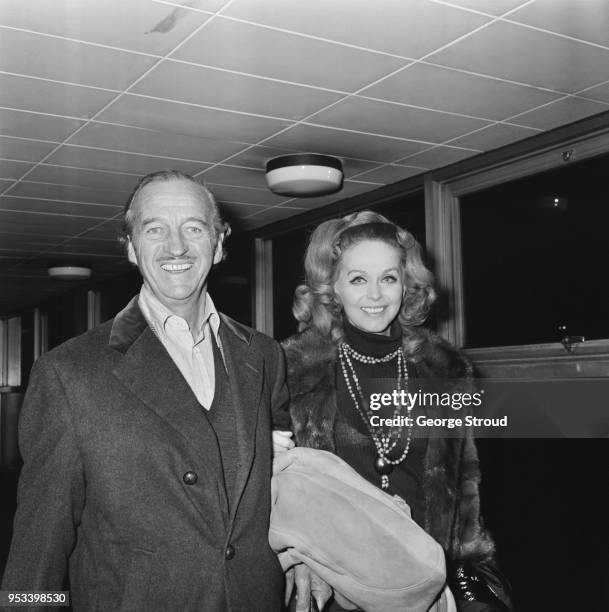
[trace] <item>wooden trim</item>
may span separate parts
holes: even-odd
[[[0,322],[0,388],[7,386],[8,376],[8,320],[3,318]]]
[[[7,377],[6,384],[10,387],[19,387],[21,384],[21,317],[11,317],[7,323],[7,358],[6,373]]]
[[[97,326],[101,323],[101,292],[93,290],[87,290],[87,330],[90,330]]]
[[[558,128],[532,136],[527,138],[438,169],[433,171],[433,179],[440,182],[455,181],[470,175],[480,173],[495,167],[504,166],[517,160],[538,155],[543,152],[561,148],[577,142],[590,139],[605,134],[609,131],[609,112],[604,112]]]
[[[273,272],[272,243],[271,239],[255,238],[255,270],[254,279],[255,293],[254,316],[255,328],[259,331],[271,336],[273,336]]]
[[[595,136],[573,138],[560,143],[547,150],[539,150],[502,164],[473,173],[448,182],[454,195],[459,196],[509,181],[556,168],[573,162],[580,161],[605,153],[609,152],[609,130]]]
[[[478,348],[465,349],[466,353],[472,360],[490,362],[502,362],[523,361],[571,358],[582,359],[587,359],[594,357],[609,358],[609,340],[605,339],[586,341],[574,347],[573,352],[568,352],[561,343],[555,343]]]
[[[33,313],[34,335],[34,351],[33,358],[35,362],[43,353],[47,352],[48,348],[48,316],[39,308],[35,308]]]
[[[461,237],[459,201],[452,194],[447,185],[434,181],[429,173],[425,178],[425,210],[426,232],[426,250],[433,264],[439,296],[437,304],[438,322],[438,333],[457,346],[462,346],[465,338],[465,323],[463,297],[463,283]]]

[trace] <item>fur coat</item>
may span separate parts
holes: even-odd
[[[494,551],[494,543],[482,526],[479,509],[479,487],[480,475],[477,452],[472,433],[464,428],[459,437],[448,438],[430,437],[424,461],[423,489],[424,493],[424,529],[440,543],[451,561],[472,560],[490,560]],[[295,440],[298,445],[335,452],[334,431],[337,411],[336,392],[337,344],[312,328],[284,341],[288,370],[288,384],[291,397],[290,410]],[[431,332],[422,328],[407,328],[403,330],[405,356],[415,364],[418,377],[442,380],[448,392],[471,391],[473,383],[471,365],[455,347]]]

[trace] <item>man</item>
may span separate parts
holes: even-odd
[[[268,543],[271,465],[271,420],[287,429],[283,355],[276,342],[219,314],[206,290],[209,269],[221,260],[228,226],[221,221],[213,195],[192,178],[174,170],[143,177],[124,209],[128,259],[138,266],[143,278],[142,290],[116,318],[42,356],[35,365],[21,415],[20,444],[24,460],[13,539],[2,588],[6,590],[60,590],[68,571],[74,611],[167,611],[280,610],[284,575]]]

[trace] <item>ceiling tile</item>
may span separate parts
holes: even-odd
[[[520,124],[543,129],[545,130],[567,124],[592,115],[609,111],[609,105],[573,97],[569,97],[536,110],[518,116],[513,120]]]
[[[63,226],[52,226],[48,227],[43,224],[36,225],[29,222],[37,215],[29,215],[24,218],[23,215],[17,219],[14,218],[10,219],[5,215],[19,215],[22,213],[9,213],[0,209],[0,222],[3,232],[12,235],[24,236],[23,240],[28,240],[40,242],[47,242],[63,240],[71,235]],[[3,271],[0,266],[0,273]],[[37,216],[39,219],[44,217]]]
[[[111,217],[119,211],[115,207],[106,205],[76,203],[54,200],[43,200],[18,197],[2,196],[0,199],[0,208],[3,210],[9,210],[23,212],[48,213],[97,218],[101,219]]]
[[[609,3],[605,0],[587,0],[575,2],[571,0],[535,0],[537,1],[528,5],[510,15],[509,19],[579,39],[602,45],[609,46]]]
[[[10,191],[10,195],[16,195],[24,197],[61,200],[76,202],[108,204],[122,208],[128,197],[131,191],[112,190],[103,188],[88,188],[71,185],[40,183],[26,181],[22,181],[15,185],[15,187]]]
[[[45,161],[52,164],[94,169],[131,173],[138,175],[142,175],[161,170],[176,169],[189,174],[195,174],[210,166],[202,162],[195,162],[156,157],[102,150],[77,146],[64,145]]]
[[[253,229],[259,227],[306,212],[301,209],[286,208],[274,206],[276,207],[269,208],[253,216],[240,220],[240,225],[246,229]]]
[[[497,16],[501,15],[530,0],[450,0],[451,4],[474,10],[476,10]]]
[[[4,268],[7,263],[7,259],[13,263],[15,263],[19,260],[24,260],[28,258],[34,257],[42,252],[47,250],[50,246],[31,245],[29,249],[25,247],[21,249],[8,249],[0,248],[0,257],[2,260],[2,267]]]
[[[34,161],[39,161],[52,150],[57,146],[56,144],[10,137],[0,136],[0,157],[13,160]]]
[[[18,179],[28,170],[33,167],[33,163],[29,163],[4,159],[0,159],[0,176],[4,179]]]
[[[90,118],[111,100],[116,94],[105,91],[72,85],[63,84],[31,78],[10,75],[0,74],[0,106],[66,116]]]
[[[367,181],[383,184],[389,184],[423,173],[425,169],[396,165],[386,165],[379,168],[357,175],[356,180]]]
[[[91,239],[96,240],[105,239],[118,241],[121,231],[121,222],[117,220],[110,220],[95,226],[82,233],[80,237],[86,240]]]
[[[304,152],[312,152],[340,156],[351,156],[355,153],[365,159],[384,162],[391,162],[407,155],[425,149],[426,145],[409,141],[368,135],[329,128],[300,124],[268,140],[265,144],[275,147],[285,147]]]
[[[460,135],[487,124],[485,121],[388,103],[357,98],[350,98],[318,114],[310,122],[347,129],[352,129],[356,126],[359,131],[434,143],[438,143]]]
[[[204,13],[178,8],[145,0],[86,0],[62,0],[60,6],[47,0],[19,0],[19,2],[3,3],[0,23],[15,27],[148,53],[165,54],[187,35],[210,17]],[[204,2],[198,0],[188,4],[194,8],[217,7],[225,2]]]
[[[268,208],[268,206],[251,204],[231,203],[220,204],[220,210],[223,217],[229,221],[242,218],[247,217],[258,211]]]
[[[257,189],[246,187],[234,187],[216,184],[206,181],[206,185],[220,203],[244,203],[264,205],[269,206],[280,203],[287,199],[284,197],[276,196],[267,189]]]
[[[364,0],[310,0],[306,2],[279,0],[235,0],[222,14],[361,47],[383,51],[409,57],[417,58],[461,36],[487,22],[488,18],[458,9],[421,0],[385,0],[380,11],[377,3]]]
[[[277,148],[261,146],[252,147],[233,157],[227,163],[238,166],[245,166],[260,169],[265,169],[267,161],[278,156],[294,153],[296,151],[286,148]],[[343,156],[341,159],[343,166],[344,175],[348,178],[353,175],[368,170],[379,167],[378,163],[355,159],[351,159]]]
[[[464,136],[451,141],[450,144],[457,146],[482,150],[489,150],[503,146],[509,143],[513,142],[538,134],[539,130],[506,124],[498,124],[482,129],[469,135]]]
[[[129,152],[149,154],[215,163],[222,160],[248,145],[227,141],[195,137],[187,135],[101,123],[93,122],[84,127],[78,134],[69,139],[69,143],[79,144]]]
[[[28,180],[42,182],[54,183],[60,185],[64,184],[92,188],[97,188],[121,191],[131,191],[135,186],[139,177],[136,175],[122,174],[114,173],[46,165],[39,165],[28,176]]]
[[[0,133],[5,135],[44,140],[62,141],[85,122],[66,118],[19,111],[4,108],[0,108]]]
[[[402,162],[431,169],[440,167],[454,163],[473,156],[478,152],[446,147],[436,147],[401,160]]]
[[[264,170],[259,170],[231,167],[233,166],[216,166],[211,169],[202,173],[198,177],[206,183],[211,183],[244,187],[252,187],[262,189],[267,189],[265,174]]]
[[[48,234],[58,232],[64,236],[69,236],[89,228],[95,221],[88,217],[76,217],[67,215],[46,213],[45,214],[22,211],[18,212],[2,210],[0,208],[0,226],[6,231],[11,231],[13,228],[22,233],[29,233],[38,234],[44,232]]]
[[[351,92],[395,70],[404,64],[404,60],[385,55],[327,42],[224,18],[220,15],[179,49],[172,57],[206,65],[336,90]]]
[[[418,63],[361,92],[361,96],[369,96],[439,110],[464,114],[484,118],[499,120],[559,98],[559,94],[497,80],[469,74],[445,68]]]
[[[60,239],[56,238],[39,238],[21,234],[16,235],[7,233],[0,233],[0,248],[3,250],[13,249],[11,250],[33,251],[37,251],[45,249],[58,243]]]
[[[2,29],[0,39],[0,70],[20,74],[79,84],[114,89],[123,89],[153,65],[156,59],[151,57],[100,47],[14,30]]]
[[[588,98],[592,98],[601,101],[609,103],[609,83],[604,83],[596,87],[586,90],[584,94]]]
[[[290,122],[210,109],[130,95],[125,95],[101,114],[99,120],[126,124],[131,126],[215,139],[223,139],[241,142],[256,142],[288,126]]]
[[[83,254],[106,257],[119,258],[125,258],[124,248],[116,241],[95,241],[90,238],[79,238],[66,241],[60,246],[54,248],[51,252],[58,252],[76,254]]]
[[[157,67],[133,88],[133,92],[157,97],[224,109],[298,120],[340,99],[341,95],[320,90],[282,83],[270,80],[240,75],[234,73],[169,61],[165,61]]]
[[[291,207],[299,206],[308,209],[318,208],[359,194],[377,189],[380,185],[374,184],[345,181],[340,191],[334,194],[325,196],[310,198],[295,198],[286,203],[282,206]]]
[[[497,22],[475,34],[429,58],[431,62],[515,81],[566,92],[574,92],[609,79],[609,50],[595,47],[509,23]]]

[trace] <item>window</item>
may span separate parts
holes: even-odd
[[[606,237],[609,224],[609,184],[606,177],[609,166],[609,155],[603,155],[473,193],[460,198],[461,208],[466,344],[468,348],[557,342],[565,335],[581,335],[588,339],[609,338],[609,290],[605,281],[609,262],[609,242]]]

